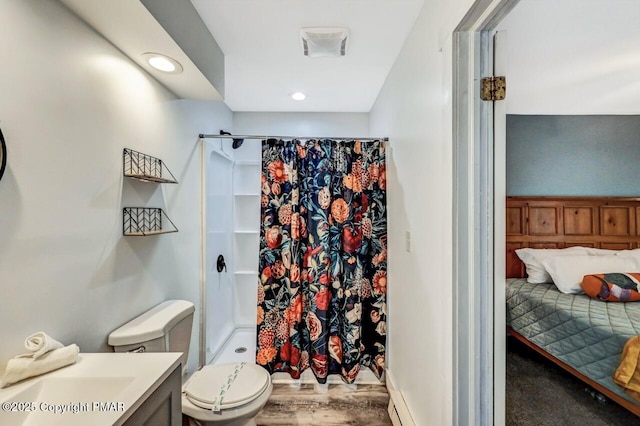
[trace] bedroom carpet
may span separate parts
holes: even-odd
[[[506,404],[506,426],[554,426],[558,425],[571,426],[583,426],[640,425],[640,418],[632,414],[612,401],[601,404],[594,399],[585,391],[586,385],[512,337],[507,338]]]

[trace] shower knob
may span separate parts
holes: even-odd
[[[226,273],[227,269],[226,264],[223,255],[219,255],[217,259],[216,268],[217,268],[217,272],[221,273],[223,270],[223,268]]]

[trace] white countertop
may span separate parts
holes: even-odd
[[[36,425],[45,422],[48,426],[57,425],[119,425],[125,422],[174,370],[180,363],[181,353],[80,353],[78,361],[74,364],[46,374],[32,378],[0,390],[0,425]],[[64,391],[59,392],[60,388],[70,389],[66,396]]]

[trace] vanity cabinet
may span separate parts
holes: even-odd
[[[182,402],[181,387],[182,372],[181,361],[182,353],[174,352],[150,353],[80,353],[76,362],[67,366],[14,384],[0,390],[0,402],[5,407],[17,406],[16,410],[0,410],[0,425],[98,425],[115,425],[181,426],[182,422],[181,406]]]
[[[182,425],[181,398],[182,368],[180,363],[173,371],[127,420],[123,424],[126,426],[136,426],[140,425],[157,426],[178,426]]]

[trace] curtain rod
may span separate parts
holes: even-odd
[[[248,135],[225,135],[203,134],[199,134],[199,138],[203,139],[206,138],[217,138],[240,139],[328,139],[349,140],[372,141],[389,141],[388,137],[383,138],[361,137],[328,137],[324,136],[320,137],[296,136],[270,136]]]

